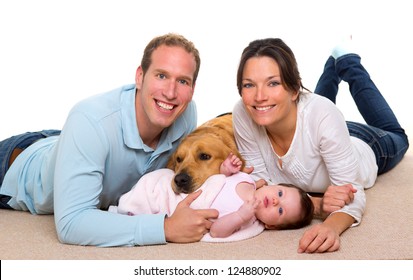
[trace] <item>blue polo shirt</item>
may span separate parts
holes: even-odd
[[[127,85],[112,91],[91,97],[77,104],[70,112],[60,136],[54,136],[43,139],[31,145],[17,158],[6,174],[1,188],[1,192],[12,197],[8,204],[14,209],[29,211],[34,214],[54,214],[58,237],[64,243],[101,246],[127,246],[157,244],[165,243],[164,224],[164,215],[145,215],[129,216],[116,214],[105,211],[109,205],[117,205],[119,197],[130,190],[140,177],[149,172],[166,166],[167,160],[182,138],[191,132],[197,126],[197,116],[195,102],[191,102],[184,113],[179,117],[173,125],[164,131],[155,150],[145,145],[140,138],[136,121],[135,106],[135,85]]]

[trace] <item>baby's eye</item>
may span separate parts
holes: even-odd
[[[279,215],[282,215],[283,213],[283,209],[281,206],[278,210]]]
[[[279,190],[278,193],[279,197],[282,197],[283,194],[281,190]]]

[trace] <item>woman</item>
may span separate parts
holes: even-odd
[[[294,184],[311,193],[321,193],[325,196],[312,198],[315,208],[315,214],[325,219],[323,223],[315,224],[305,232],[299,243],[298,253],[337,251],[340,245],[339,236],[348,228],[359,224],[365,208],[365,198],[364,189],[373,186],[378,175],[388,171],[399,163],[409,146],[407,137],[391,109],[370,78],[365,68],[361,65],[359,56],[341,47],[336,48],[328,59],[314,94],[303,87],[294,54],[281,39],[270,39],[252,41],[243,51],[237,75],[237,84],[242,100],[237,103],[233,112],[233,118],[236,141],[241,153],[249,165],[254,166],[253,179],[263,178],[270,184],[282,182]],[[345,121],[342,114],[334,104],[341,79],[347,82],[356,105],[367,124],[363,124]]]

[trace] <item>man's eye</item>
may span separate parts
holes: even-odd
[[[166,75],[162,74],[158,74],[158,77],[161,79],[165,79],[166,77]]]
[[[179,80],[179,84],[180,83],[184,85],[189,85],[189,82],[186,80]]]

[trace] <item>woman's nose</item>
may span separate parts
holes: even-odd
[[[255,99],[256,97],[257,102],[258,101],[266,100],[267,97],[265,91],[261,88],[263,87],[257,87],[256,94]]]

